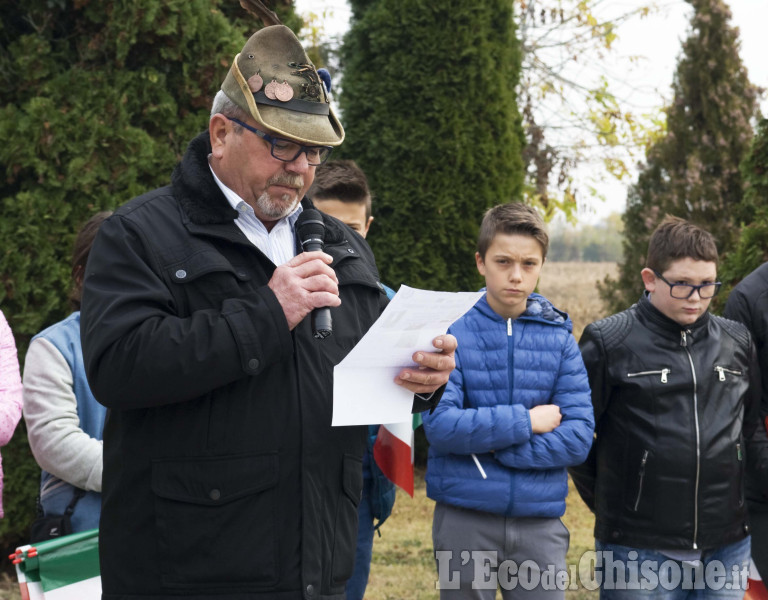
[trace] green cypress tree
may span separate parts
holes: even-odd
[[[721,265],[719,278],[724,284],[724,288],[718,299],[718,307],[723,306],[728,293],[738,282],[768,259],[768,119],[761,119],[749,152],[740,166],[745,185],[744,197],[740,209],[741,214],[752,214],[751,218],[743,223],[741,233],[733,250],[724,257]]]
[[[750,82],[739,56],[738,30],[730,25],[731,12],[723,0],[688,0],[694,9],[689,37],[685,42],[673,84],[674,100],[667,110],[667,130],[648,148],[646,163],[636,182],[629,190],[624,222],[624,261],[620,264],[618,280],[607,279],[600,287],[602,297],[612,312],[622,310],[637,301],[643,288],[639,273],[645,263],[648,241],[653,230],[667,214],[687,219],[705,228],[716,237],[721,255],[726,254],[736,242],[740,223],[753,217],[754,207],[741,203],[743,187],[739,164],[747,152],[752,135],[750,120],[758,115],[757,90]]]
[[[244,42],[243,33],[231,26],[212,0],[134,0],[130,2],[97,2],[62,0],[29,0],[0,3],[0,159],[3,176],[0,180],[0,304],[13,329],[22,359],[30,337],[68,314],[69,267],[73,238],[80,225],[97,210],[112,208],[141,193],[168,182],[172,168],[183,153],[188,141],[206,127],[210,103],[232,60]],[[6,473],[5,502],[6,518],[0,522],[0,537],[5,547],[26,539],[39,483],[39,472],[29,451],[22,422],[10,446],[2,450]]]
[[[344,75],[341,105],[347,137],[340,154],[357,161],[369,178],[374,195],[375,223],[369,237],[385,282],[396,287],[401,283],[420,288],[455,290],[477,289],[481,283],[473,258],[479,224],[485,210],[493,205],[520,199],[523,175],[521,151],[524,142],[515,91],[519,75],[519,47],[515,37],[511,2],[502,0],[468,3],[455,0],[351,0],[352,20],[342,51]]]

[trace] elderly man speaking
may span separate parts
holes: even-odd
[[[169,185],[131,200],[102,225],[87,267],[82,312],[84,357],[90,385],[98,401],[110,408],[104,432],[103,510],[99,531],[104,600],[227,599],[343,599],[346,579],[352,574],[366,427],[331,427],[333,369],[377,319],[386,302],[371,251],[362,238],[336,219],[314,212],[311,201],[302,197],[313,181],[315,169],[345,137],[316,70],[293,33],[281,24],[254,33],[237,56],[213,104],[208,131],[192,140]],[[437,352],[415,354],[416,367],[403,370],[395,381],[415,393],[414,410],[424,410],[435,404],[454,364],[455,338],[441,335],[434,342]],[[297,224],[305,211],[324,236],[324,251],[301,251]],[[331,306],[332,335],[313,335],[311,311]]]

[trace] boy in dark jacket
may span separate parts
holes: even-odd
[[[442,599],[494,599],[499,586],[505,600],[516,598],[563,598],[567,581],[564,575],[569,533],[559,518],[564,514],[568,487],[566,467],[584,461],[593,438],[593,421],[587,376],[566,314],[554,308],[546,298],[534,293],[549,244],[541,216],[532,208],[516,202],[491,208],[483,218],[476,256],[478,270],[486,279],[487,294],[449,329],[459,342],[455,368],[439,407],[422,421],[430,444],[427,477],[427,495],[436,501],[433,536]]]
[[[724,317],[746,324],[755,342],[762,377],[761,417],[768,415],[768,261],[746,276],[732,291],[725,306]],[[763,579],[768,580],[768,497],[755,486],[754,482],[748,481],[747,498],[752,536],[752,558]]]
[[[602,599],[665,598],[742,598],[751,550],[744,493],[745,460],[757,467],[765,455],[765,432],[757,431],[760,388],[755,351],[745,326],[710,314],[706,310],[721,286],[717,279],[717,248],[711,234],[680,218],[666,217],[650,238],[646,267],[640,272],[647,292],[630,309],[589,325],[579,342],[591,385],[597,434],[587,462],[570,471],[578,490],[596,517],[597,573]]]
[[[370,573],[374,532],[390,516],[396,495],[395,485],[388,479],[377,465],[373,456],[373,448],[379,429],[379,425],[368,425],[369,434],[365,453],[363,457],[363,490],[358,510],[358,527],[354,569],[346,587],[346,600],[363,600]],[[314,181],[308,193],[319,210],[338,219],[365,238],[372,222],[372,197],[364,172],[352,160],[333,160],[319,166],[316,171]],[[383,286],[387,296],[391,300],[395,293],[390,287]]]

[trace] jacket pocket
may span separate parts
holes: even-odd
[[[745,466],[744,462],[743,441],[740,441],[735,444],[735,456],[736,460],[735,469],[739,476],[738,485],[735,486],[737,493],[735,499],[737,509],[738,508],[743,508],[745,497],[745,483],[744,472]]]
[[[641,460],[638,475],[638,487],[633,509],[636,513],[639,509],[640,503],[642,497],[645,478],[645,474],[647,462],[649,454],[649,450],[644,450]]]
[[[652,490],[650,469],[653,456],[650,450],[629,446],[627,450],[626,461],[627,468],[624,477],[624,497],[625,509],[636,516],[643,519],[652,516],[654,500],[649,494]]]
[[[717,374],[719,382],[726,382],[729,376],[741,378],[743,374],[742,370],[738,369],[732,369],[727,367],[719,366],[715,366],[714,370]]]
[[[659,378],[660,383],[668,383],[668,376],[671,371],[667,368],[656,370],[651,370],[639,372],[631,373],[627,373],[627,378],[646,377],[646,376],[651,377],[655,376]]]
[[[165,267],[167,277],[170,282],[174,295],[181,306],[189,313],[199,309],[218,305],[226,299],[242,297],[245,289],[249,289],[251,276],[247,269],[229,262],[227,258],[218,252],[210,250],[194,252],[182,260],[170,264]]]
[[[358,524],[358,508],[361,498],[363,481],[362,468],[362,459],[356,456],[345,454],[343,458],[342,489],[338,496],[336,518],[335,537],[333,547],[332,570],[332,577],[334,585],[342,583],[352,575],[355,555]]]
[[[210,589],[243,585],[268,587],[275,584],[278,578],[275,520],[275,489],[278,479],[278,457],[276,453],[249,455],[163,459],[154,460],[152,467],[152,489],[155,495],[156,521],[163,587],[178,589]]]

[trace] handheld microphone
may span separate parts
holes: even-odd
[[[304,209],[296,221],[296,229],[304,252],[324,250],[325,225],[319,212],[315,209]],[[329,306],[312,309],[311,318],[311,324],[314,338],[323,339],[332,334],[332,320]]]

